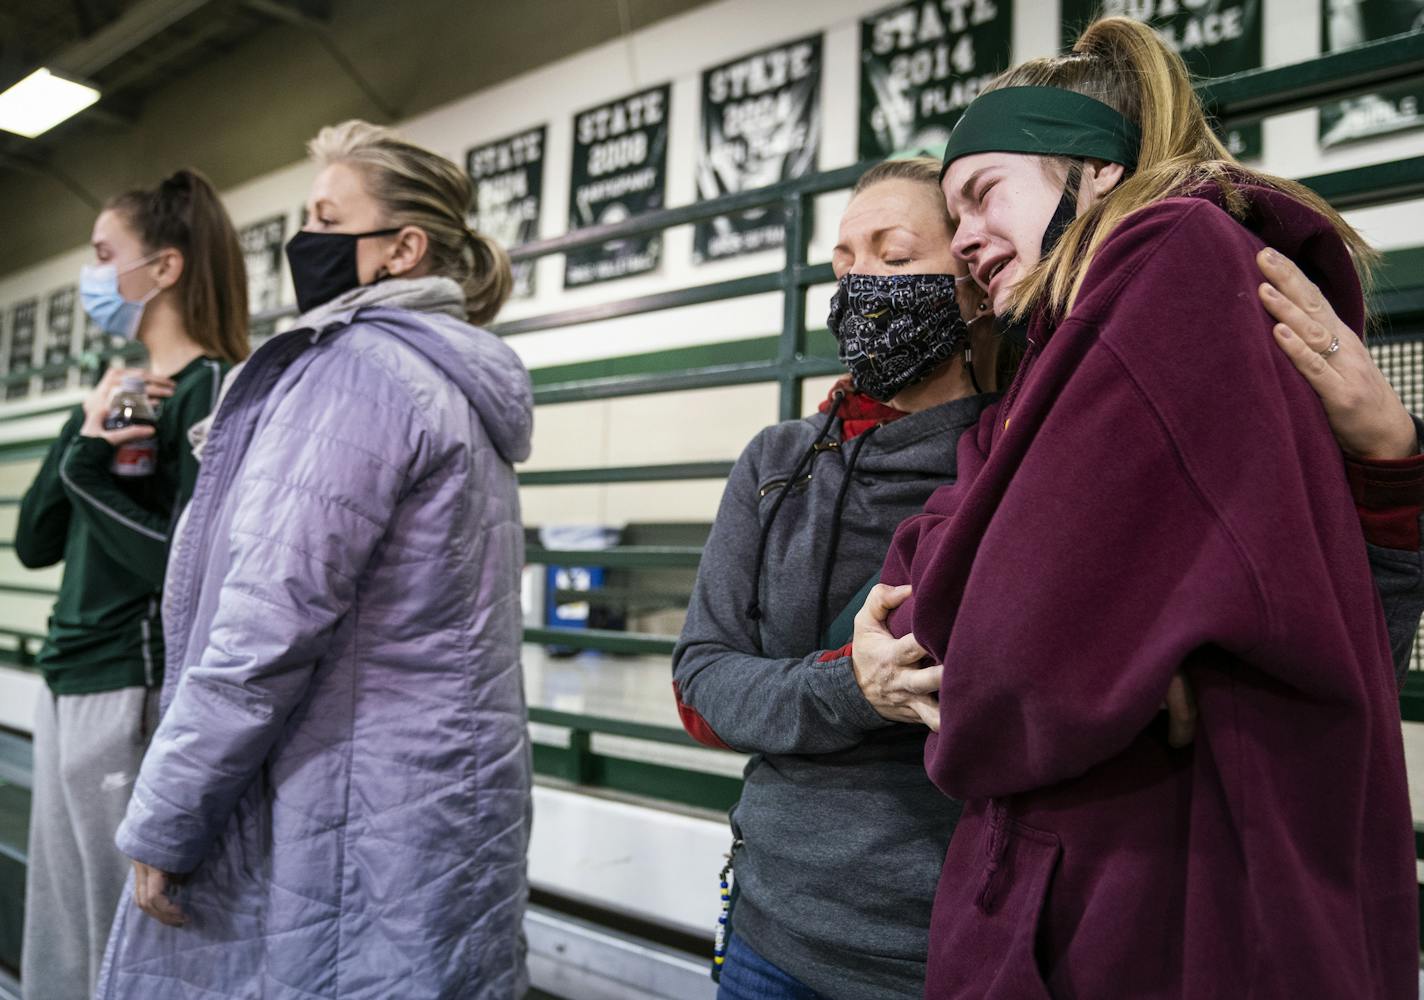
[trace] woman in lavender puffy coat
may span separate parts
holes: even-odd
[[[323,131],[310,146],[318,166],[305,228],[287,247],[302,316],[235,373],[201,450],[202,472],[172,557],[163,608],[168,647],[163,716],[116,842],[134,861],[134,893],[117,914],[97,994],[102,998],[502,998],[522,995],[527,981],[521,927],[527,893],[525,863],[530,817],[530,759],[519,658],[522,531],[514,470],[531,446],[532,396],[528,373],[508,346],[475,325],[492,319],[510,290],[509,262],[496,245],[465,227],[471,183],[456,165],[375,126],[350,122]]]

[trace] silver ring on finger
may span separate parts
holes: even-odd
[[[1332,336],[1331,341],[1327,348],[1319,352],[1322,358],[1329,360],[1331,356],[1339,351],[1341,344],[1338,336]]]

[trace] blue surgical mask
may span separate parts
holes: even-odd
[[[129,265],[121,271],[113,264],[85,265],[81,270],[79,288],[81,301],[84,311],[106,334],[128,340],[135,339],[145,305],[154,298],[161,289],[157,285],[138,302],[125,299],[119,291],[118,282],[121,275],[144,265],[159,255],[152,254]]]

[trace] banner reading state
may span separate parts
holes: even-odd
[[[77,297],[77,287],[71,284],[53,291],[46,298],[46,333],[44,343],[44,364],[47,369],[55,369],[68,363],[74,355],[73,346]],[[69,370],[49,371],[45,374],[42,385],[44,392],[64,387],[69,382]]]
[[[1097,15],[1124,15],[1149,23],[1166,42],[1181,55],[1195,78],[1221,77],[1262,66],[1262,0],[1062,0],[1065,47],[1073,42],[1079,31]],[[1262,129],[1258,121],[1226,129],[1221,139],[1234,157],[1247,160],[1262,155]]]
[[[1424,84],[1416,82],[1403,84],[1377,92],[1322,105],[1319,118],[1319,139],[1322,146],[1329,147],[1356,140],[1394,133],[1424,125]],[[1424,31],[1424,0],[1330,0],[1322,6],[1324,48],[1329,53],[1402,33]]]
[[[583,111],[575,116],[569,216],[569,231],[596,225],[610,224],[664,207],[670,86],[664,85]],[[599,246],[571,252],[566,256],[565,287],[574,287],[656,270],[660,259],[662,242],[660,233],[646,236],[609,241]]]
[[[248,277],[249,313],[254,316],[277,309],[281,304],[282,277],[285,260],[286,218],[284,214],[278,214],[245,226],[238,233]]]
[[[547,126],[542,125],[508,137],[471,148],[466,152],[466,169],[476,188],[476,206],[469,224],[477,231],[491,237],[508,250],[537,238],[542,194],[543,162]],[[513,264],[513,298],[527,298],[534,294],[534,260]]]
[[[702,114],[697,172],[698,195],[701,200],[767,186],[815,172],[821,127],[820,91],[822,40],[818,35],[768,49],[709,70],[702,74]],[[777,207],[747,211],[696,224],[694,236],[694,259],[698,261],[721,259],[784,245],[785,212]]]
[[[897,152],[925,152],[940,156],[950,131],[967,105],[994,76],[1010,64],[1013,0],[917,0],[884,10],[861,21],[859,135],[859,159],[880,159]]]
[[[14,306],[12,311],[11,330],[7,365],[5,371],[15,373],[34,367],[34,350],[36,335],[38,299],[32,298]],[[7,384],[4,399],[11,400],[24,398],[29,395],[29,379]]]

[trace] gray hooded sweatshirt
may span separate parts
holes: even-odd
[[[892,723],[879,716],[861,694],[848,656],[829,656],[816,622],[830,623],[879,570],[896,525],[918,512],[932,491],[954,479],[957,438],[996,397],[987,395],[959,400],[896,420],[842,444],[839,419],[827,428],[835,447],[820,447],[767,530],[770,509],[827,420],[823,415],[767,427],[748,445],[731,474],[703,555],[685,625],[673,658],[674,687],[684,721],[693,736],[751,753],[741,799],[731,812],[736,898],[730,924],[757,954],[830,999],[886,1000],[922,996],[932,902],[944,856],[961,808],[931,785],[923,766],[924,727]],[[1424,555],[1370,546],[1370,563],[1382,596],[1397,667],[1406,665],[1424,601]],[[829,549],[835,541],[825,604],[818,609]],[[841,492],[852,456],[857,462],[843,497]],[[768,532],[758,575],[758,541]]]

